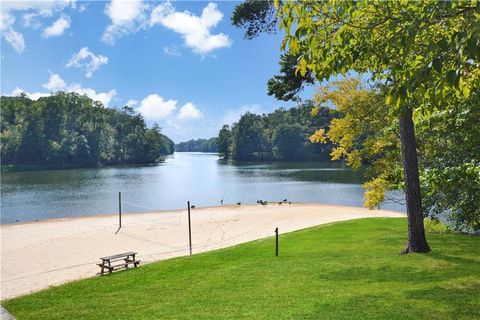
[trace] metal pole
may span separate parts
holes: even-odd
[[[119,230],[122,226],[122,221],[121,217],[122,217],[121,215],[122,211],[121,213],[122,208],[121,203],[121,192],[119,192]]]
[[[275,230],[276,240],[276,249],[275,253],[278,258],[279,247],[278,249],[279,240],[278,228],[278,226]]]
[[[189,247],[190,255],[192,255],[192,248],[191,231],[191,226],[190,209],[190,201],[187,202],[188,210],[188,219],[189,235]]]

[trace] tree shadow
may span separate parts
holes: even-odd
[[[399,289],[398,294],[402,297],[399,301],[398,295],[386,294],[359,293],[341,297],[335,301],[323,300],[321,296],[316,304],[313,312],[298,314],[291,318],[301,319],[398,319],[480,319],[480,281],[460,285],[456,283],[456,287],[445,287],[435,286],[424,289],[406,290]]]
[[[456,264],[479,264],[480,262],[480,261],[473,259],[465,258],[457,256],[451,256],[443,254],[437,251],[433,251],[428,254],[428,256],[434,259],[440,260]]]

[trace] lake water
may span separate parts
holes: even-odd
[[[122,191],[122,212],[136,212],[184,208],[188,199],[197,207],[219,205],[223,196],[224,204],[245,203],[254,204],[258,200],[279,201],[285,198],[293,202],[309,202],[361,206],[363,202],[363,173],[352,170],[337,163],[237,163],[220,160],[215,154],[193,153],[175,153],[163,163],[145,166],[118,166],[114,167],[20,172],[7,172],[2,174],[1,193],[1,223],[9,223],[62,217],[81,216],[118,212],[118,192]],[[404,211],[404,206],[393,203],[386,203],[383,207],[391,210]]]

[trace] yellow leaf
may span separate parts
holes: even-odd
[[[387,184],[385,180],[381,177],[378,177],[374,179],[369,181],[364,184],[364,188],[365,192],[364,197],[364,206],[365,206],[371,209],[375,208],[379,208],[380,204],[384,201],[385,197],[385,193]]]
[[[318,130],[308,138],[313,143],[326,143],[327,139],[325,133],[325,129],[324,130],[323,128]]]

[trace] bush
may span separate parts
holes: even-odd
[[[424,221],[425,231],[427,232],[440,233],[449,233],[450,231],[449,227],[437,219],[433,218],[425,218]]]

